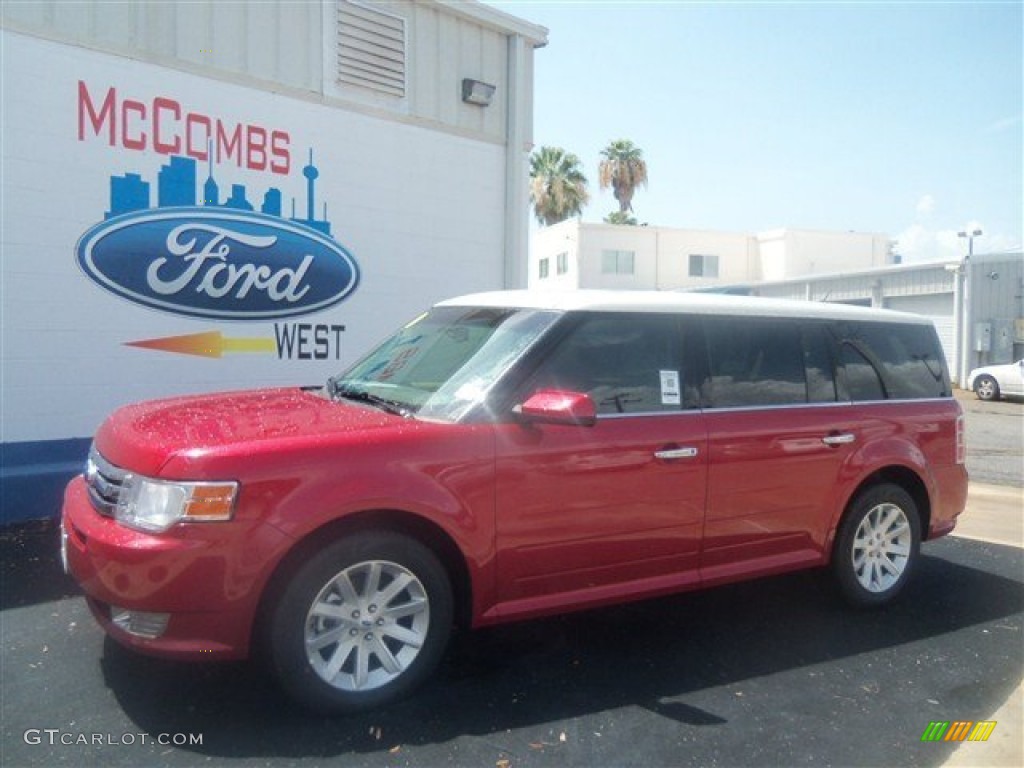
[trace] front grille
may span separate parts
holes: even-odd
[[[109,517],[113,516],[128,473],[106,461],[93,446],[88,457],[85,475],[90,500],[95,509],[101,514]]]

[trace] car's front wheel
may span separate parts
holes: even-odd
[[[974,382],[974,391],[978,398],[985,401],[995,400],[999,399],[999,385],[993,377],[986,375],[982,375]]]
[[[913,499],[902,487],[885,482],[868,488],[854,499],[840,527],[833,559],[833,564],[840,587],[847,600],[858,606],[876,606],[892,601],[904,587],[918,559],[921,536],[919,513]]]
[[[453,597],[446,571],[432,551],[413,539],[387,531],[373,531],[345,537],[326,546],[301,565],[284,587],[268,615],[267,640],[271,669],[289,695],[313,709],[331,712],[351,712],[379,706],[409,692],[432,672],[442,655],[450,633],[453,615]]]

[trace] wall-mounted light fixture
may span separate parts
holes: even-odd
[[[467,103],[485,107],[490,105],[497,87],[491,84],[465,77],[462,81],[462,101]]]

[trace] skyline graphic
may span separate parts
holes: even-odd
[[[214,170],[211,151],[206,181],[202,183],[202,195],[199,194],[198,165],[196,159],[175,155],[170,157],[168,162],[162,165],[157,175],[157,205],[151,205],[151,183],[143,178],[141,174],[129,172],[110,177],[110,209],[104,213],[104,220],[135,211],[173,207],[212,207],[254,212],[255,208],[244,184],[230,184],[230,194],[221,202],[221,188],[214,176]],[[303,167],[302,173],[306,181],[306,194],[305,217],[296,216],[296,198],[291,199],[291,217],[282,215],[282,191],[276,187],[270,187],[264,193],[258,212],[306,226],[333,238],[325,201],[322,205],[323,216],[320,220],[315,217],[316,208],[315,185],[320,170],[313,164],[313,150],[309,149],[309,163]]]

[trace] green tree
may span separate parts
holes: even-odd
[[[587,181],[578,157],[558,147],[542,146],[531,155],[530,196],[536,218],[540,224],[547,226],[581,214],[583,208],[589,200]]]
[[[626,213],[633,210],[631,203],[636,187],[648,185],[647,166],[641,149],[628,140],[620,139],[611,142],[601,153],[603,158],[599,165],[599,181],[601,190],[612,187],[615,199],[619,202],[621,212]]]
[[[636,218],[628,213],[620,210],[612,212],[603,219],[605,223],[616,225],[637,226],[638,222]]]

